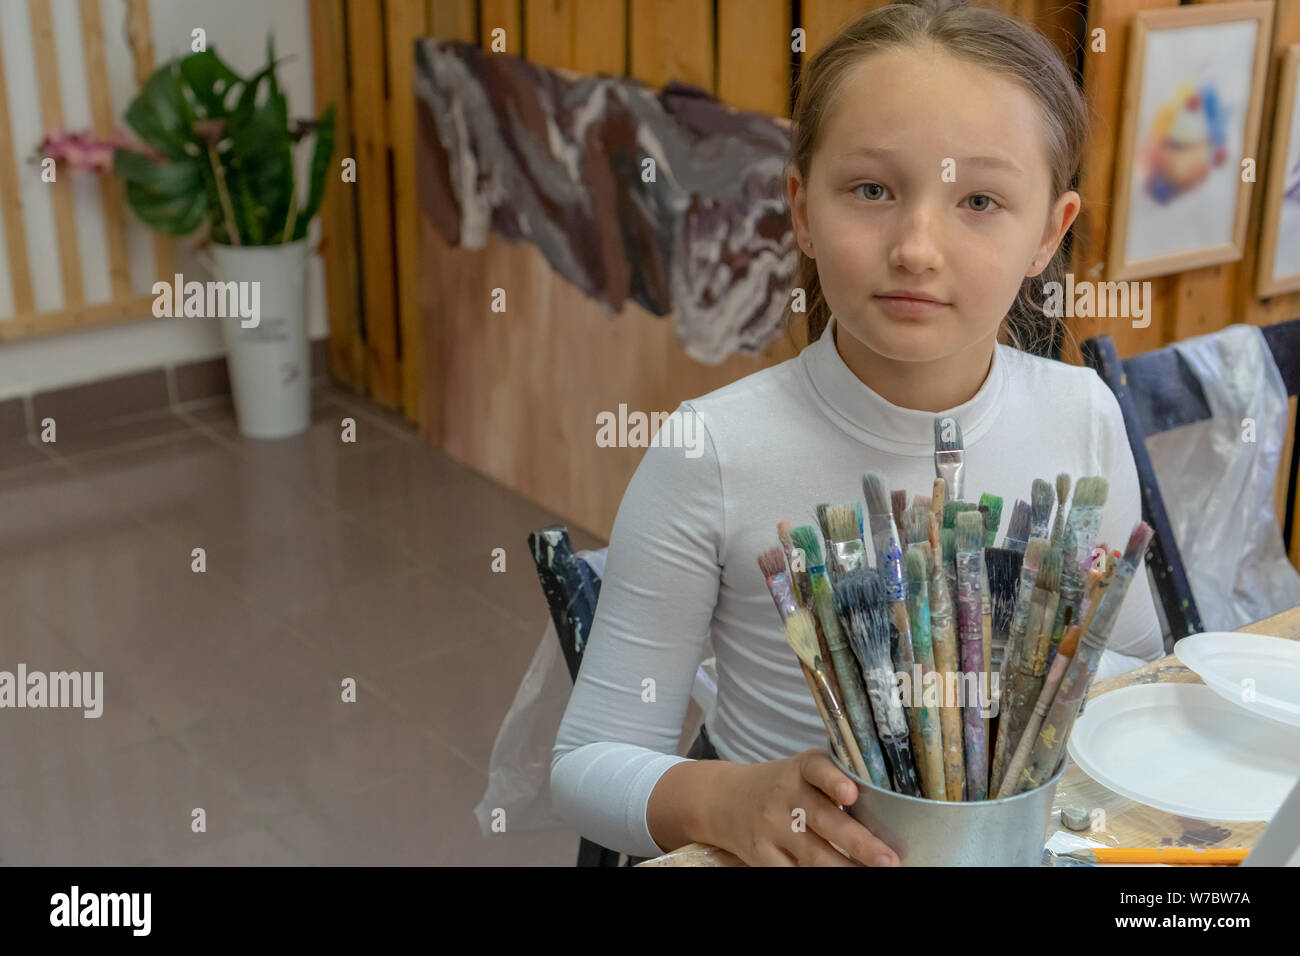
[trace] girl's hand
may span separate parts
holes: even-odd
[[[789,758],[750,765],[730,764],[709,798],[711,841],[751,865],[784,866],[898,866],[897,854],[838,806],[849,806],[858,798],[858,785],[835,765],[830,756],[822,750],[809,750]],[[832,846],[832,842],[850,855],[850,860]]]

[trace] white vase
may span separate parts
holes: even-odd
[[[212,270],[215,281],[257,284],[240,290],[258,306],[256,318],[246,319],[233,307],[220,321],[227,353],[229,374],[240,435],[250,438],[266,439],[285,438],[303,433],[310,426],[310,361],[305,308],[305,268],[308,243],[305,239],[282,245],[236,247],[216,244],[211,245]]]

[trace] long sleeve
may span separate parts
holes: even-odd
[[[1109,480],[1109,494],[1103,512],[1101,536],[1098,543],[1104,542],[1113,550],[1124,551],[1133,528],[1141,518],[1141,495],[1136,466],[1128,440],[1121,411],[1113,393],[1098,378],[1095,392],[1098,452],[1102,475]],[[1099,665],[1096,680],[1109,678],[1163,657],[1165,653],[1161,629],[1144,558],[1129,587]]]
[[[557,736],[550,772],[553,812],[599,845],[633,855],[653,856],[665,851],[652,838],[645,818],[649,797],[662,773],[686,759],[675,754],[698,665],[704,655],[719,589],[724,530],[723,492],[717,452],[702,420],[685,402],[664,423],[658,436],[685,436],[684,447],[650,445],[626,489],[613,527],[601,592],[582,665]]]

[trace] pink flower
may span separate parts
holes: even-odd
[[[144,144],[127,137],[121,130],[115,130],[113,136],[107,140],[98,140],[92,130],[71,133],[63,130],[57,130],[46,136],[38,148],[34,161],[52,157],[58,165],[64,165],[72,171],[87,170],[102,173],[112,171],[114,151],[118,148],[127,149],[144,154],[154,159],[159,158],[155,152]]]

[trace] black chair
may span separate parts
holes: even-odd
[[[563,526],[549,526],[529,534],[528,540],[571,679],[576,681],[600,593],[600,579],[585,561],[574,553],[567,531]],[[619,866],[622,854],[581,837],[577,866]]]
[[[1084,362],[1098,373],[1115,394],[1120,405],[1141,486],[1143,518],[1155,531],[1147,557],[1173,641],[1203,631],[1202,620],[1192,593],[1146,445],[1146,437],[1212,417],[1200,383],[1175,348],[1169,346],[1121,360],[1109,335],[1103,335],[1085,340],[1081,345]],[[1261,327],[1289,396],[1300,394],[1300,318]],[[1298,415],[1289,471],[1283,538],[1289,555],[1292,538],[1300,442],[1300,417]]]

